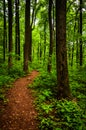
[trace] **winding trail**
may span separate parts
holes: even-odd
[[[12,87],[8,92],[7,97],[9,101],[8,102],[6,106],[5,105],[5,110],[3,112],[0,116],[0,130],[38,130],[38,122],[36,118],[37,117],[37,113],[35,109],[34,102],[34,98],[33,98],[31,89],[27,89],[28,84],[31,84],[36,76],[38,75],[38,72],[37,71],[33,71],[31,74],[24,77],[16,80],[13,85],[13,89]]]

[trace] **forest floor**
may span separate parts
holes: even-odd
[[[2,106],[0,105],[4,110],[0,113],[0,130],[38,130],[38,122],[36,116],[37,118],[37,112],[35,108],[34,101],[35,100],[33,96],[32,96],[33,94],[31,89],[29,88],[28,90],[27,86],[32,83],[34,79],[38,74],[38,72],[37,71],[33,71],[32,73],[22,78],[17,79],[13,84],[13,86],[7,93],[7,97],[8,101],[6,105]]]

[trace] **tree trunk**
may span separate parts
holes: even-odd
[[[12,0],[8,0],[8,31],[9,45],[9,51],[8,64],[8,69],[10,69],[12,65],[12,16],[13,18],[12,13]]]
[[[15,10],[16,14],[15,21],[16,25],[15,30],[16,35],[15,40],[15,53],[17,56],[16,60],[17,59],[20,60],[20,29],[19,16],[19,0],[15,0],[15,8],[16,12]]]
[[[32,61],[32,26],[30,26],[30,37],[29,50],[29,59],[28,59],[31,63]]]
[[[48,72],[51,72],[52,63],[52,59],[53,45],[53,29],[52,16],[52,0],[49,0],[49,23],[50,37],[50,42],[49,53],[48,66]]]
[[[25,38],[24,51],[24,67],[23,68],[26,73],[28,73],[28,65],[29,51],[30,37],[30,0],[26,0],[26,4],[25,13]]]
[[[29,2],[33,4],[32,5],[31,8],[32,6],[31,10],[32,16],[30,27],[30,38],[29,51],[29,59],[28,59],[31,63],[32,61],[32,33],[34,20],[36,14],[35,13],[37,0],[36,0],[33,2],[32,0]]]
[[[44,23],[44,64],[45,62],[46,56],[45,58],[46,54],[46,20]]]
[[[79,56],[80,58],[79,54],[80,56],[79,51],[79,38],[77,36],[76,43],[76,59],[77,69],[79,64],[79,58],[80,60]],[[77,22],[78,26],[77,34],[79,34],[79,24],[80,26],[79,22],[79,18],[78,20],[78,24]]]
[[[82,48],[82,0],[80,0],[80,66],[82,66],[83,53]]]
[[[71,55],[72,53],[71,62],[71,68],[73,66],[74,60],[74,41],[73,43],[72,47],[72,51]]]
[[[7,36],[6,23],[6,9],[5,0],[3,0],[3,6],[4,18],[4,27],[3,40],[3,61],[5,61],[5,57],[6,49],[7,40]]]
[[[66,41],[66,0],[56,0],[56,60],[57,66],[56,64],[57,70],[57,75],[58,91],[58,95],[57,95],[59,99],[64,98],[70,97],[71,94],[70,93],[69,81],[68,72],[67,60],[67,56]]]
[[[39,49],[39,60],[41,64],[42,56],[42,42],[41,44],[42,35],[40,31],[40,36]]]

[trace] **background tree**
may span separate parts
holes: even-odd
[[[51,0],[49,0],[49,25],[50,37],[50,41],[49,54],[48,66],[48,70],[50,73],[52,64],[52,60],[53,46],[53,20],[52,13],[53,1]]]
[[[83,55],[82,46],[82,0],[80,0],[80,66],[82,66]]]
[[[13,45],[12,40],[12,21],[13,17],[12,10],[12,0],[8,0],[8,31],[9,45],[9,50],[8,63],[8,68],[10,69],[12,65],[12,49]]]
[[[7,43],[7,33],[6,20],[6,5],[5,0],[3,0],[3,6],[4,18],[3,16],[4,20],[4,25],[3,38],[3,60],[5,61],[6,56],[5,58],[5,56]]]
[[[16,33],[15,38],[15,53],[17,56],[18,61],[20,58],[20,28],[19,15],[19,0],[15,0],[15,14],[16,12],[15,21],[15,35]]]
[[[33,0],[29,3],[31,3],[30,6],[31,6],[30,11],[31,16],[30,27],[30,39],[29,52],[29,59],[28,59],[31,63],[32,59],[32,32],[35,26],[36,14],[36,8],[37,0]]]

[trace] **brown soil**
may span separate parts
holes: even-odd
[[[34,102],[34,98],[33,98],[31,89],[27,89],[28,84],[31,84],[36,76],[38,75],[38,72],[37,71],[33,71],[30,75],[24,77],[16,80],[14,84],[13,83],[13,88],[8,91],[7,97],[9,101],[8,102],[6,106],[5,105],[5,109],[0,116],[0,130],[38,130],[38,122],[36,116],[37,118],[37,113],[35,109]]]

